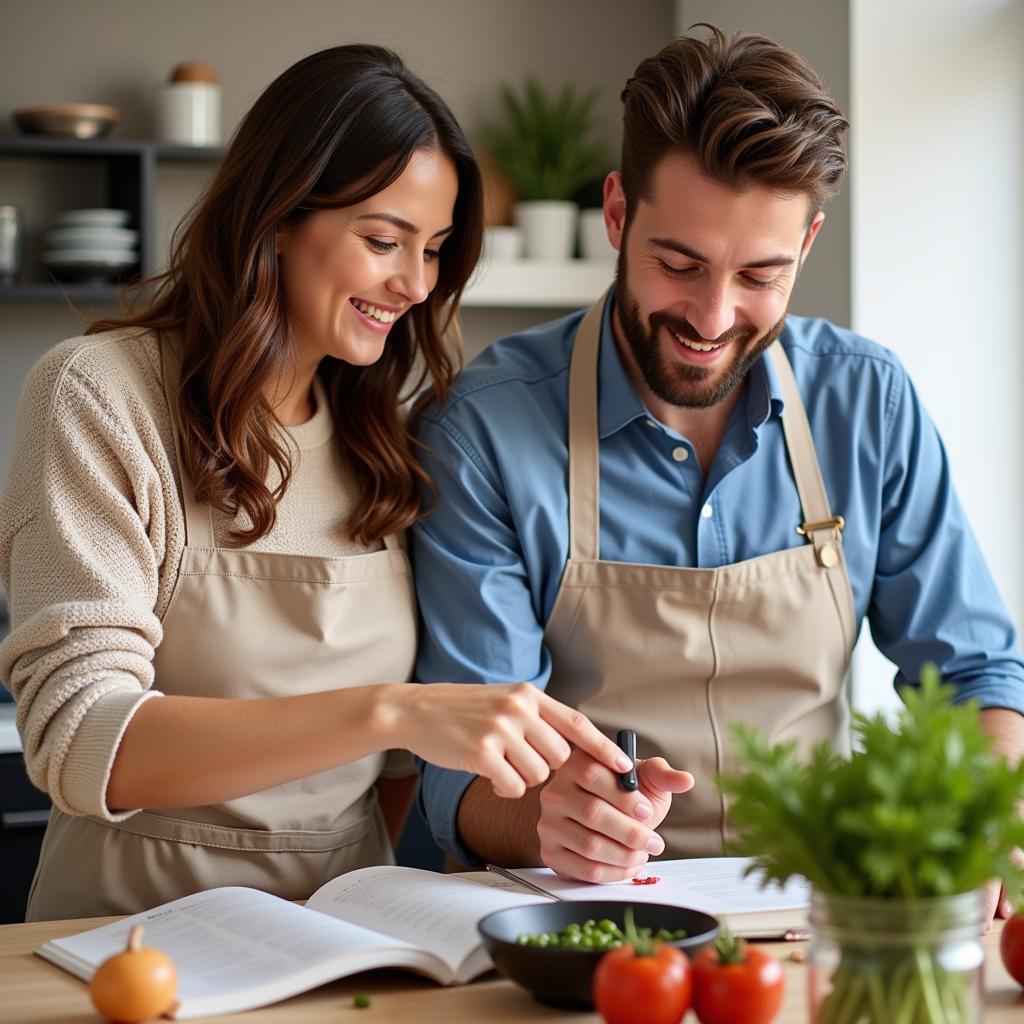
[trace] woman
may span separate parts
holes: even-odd
[[[0,674],[13,689],[29,774],[55,801],[29,903],[28,919],[130,913],[214,884],[244,884],[296,899],[343,870],[388,860],[414,784],[406,748],[427,760],[489,777],[499,794],[514,797],[544,780],[577,742],[614,767],[618,751],[587,722],[531,687],[408,686],[415,644],[415,608],[400,532],[416,519],[422,484],[400,406],[422,384],[441,397],[455,368],[443,340],[481,245],[480,177],[465,139],[445,104],[387,49],[344,45],[305,58],[273,82],[243,121],[206,196],[192,216],[147,307],[123,319],[103,321],[44,356],[25,386],[11,471],[0,509],[0,569],[13,601],[14,629],[0,650]]]

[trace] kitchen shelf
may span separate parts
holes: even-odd
[[[121,283],[101,282],[40,282],[20,283],[12,285],[0,285],[0,303],[45,303],[69,301],[73,303],[83,302],[106,303],[114,304],[118,302],[119,290],[129,279],[122,279]]]
[[[126,269],[116,280],[108,282],[56,282],[46,279],[46,270],[37,264],[26,263],[27,279],[10,286],[0,287],[0,302],[41,303],[75,301],[112,303],[117,301],[119,287],[132,281],[153,274],[159,265],[156,249],[156,188],[157,168],[160,163],[216,163],[224,153],[220,147],[190,147],[149,140],[115,139],[81,139],[28,135],[0,135],[0,158],[18,158],[76,165],[87,162],[101,167],[103,188],[94,205],[129,210],[130,225],[139,232],[139,263]]]
[[[177,145],[153,140],[107,139],[80,139],[34,135],[0,135],[0,155],[77,157],[87,159],[105,158],[116,156],[139,156],[143,154],[152,154],[156,160],[215,162],[223,156],[223,149],[219,147]]]
[[[96,204],[131,210],[132,226],[138,229],[140,263],[114,282],[73,283],[31,280],[0,288],[0,303],[117,302],[119,287],[141,276],[149,276],[157,270],[155,198],[157,166],[161,163],[216,163],[223,155],[222,148],[181,146],[149,140],[113,139],[84,140],[24,135],[0,136],[0,156],[63,161],[90,161],[105,164],[105,193]],[[613,282],[615,265],[613,260],[574,260],[554,262],[521,259],[488,261],[483,259],[464,293],[463,304],[471,308],[538,308],[569,309],[592,303]],[[40,267],[29,270],[39,277]]]
[[[484,258],[478,266],[463,295],[463,305],[469,307],[575,308],[593,303],[614,281],[615,265],[613,260],[574,260],[555,262],[522,259],[490,260]]]

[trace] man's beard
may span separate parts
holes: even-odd
[[[615,293],[615,308],[627,345],[647,387],[661,400],[675,406],[694,408],[709,408],[721,402],[744,381],[751,368],[783,329],[788,309],[777,323],[758,339],[755,328],[732,327],[716,339],[704,339],[687,320],[680,320],[661,312],[650,315],[649,328],[644,324],[638,303],[629,289],[624,251],[619,252]],[[680,362],[669,364],[662,354],[658,336],[662,325],[687,340],[707,344],[729,343],[738,349],[729,366],[698,366]]]

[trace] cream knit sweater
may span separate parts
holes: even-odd
[[[116,331],[68,340],[45,354],[28,375],[18,409],[14,450],[6,488],[0,496],[0,576],[11,598],[12,631],[0,647],[0,677],[16,696],[18,725],[29,776],[63,811],[118,820],[128,815],[109,813],[105,798],[108,776],[124,729],[143,700],[162,695],[154,689],[153,654],[162,637],[161,621],[174,587],[185,538],[171,420],[163,389],[159,342],[148,332]],[[316,384],[317,409],[311,421],[286,431],[299,454],[273,530],[249,549],[300,555],[345,555],[367,550],[351,545],[341,528],[351,506],[353,482],[333,438],[333,421],[322,389]],[[409,772],[407,754],[389,757],[388,776]],[[214,514],[216,541],[221,544],[231,524],[224,515]]]

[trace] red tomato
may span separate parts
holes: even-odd
[[[720,944],[706,949],[694,960],[692,967],[694,992],[693,1005],[699,1020],[704,1024],[767,1024],[775,1019],[782,1005],[784,990],[784,974],[781,962],[762,950],[748,946],[740,940],[724,956]]]
[[[1010,975],[1020,984],[1024,987],[1024,910],[1012,915],[1005,923],[1000,940],[1000,951],[1003,962]]]
[[[593,988],[595,1007],[608,1024],[679,1024],[689,1005],[692,985],[689,962],[683,950],[667,945],[659,945],[648,955],[639,954],[628,944],[603,954],[594,973]]]

